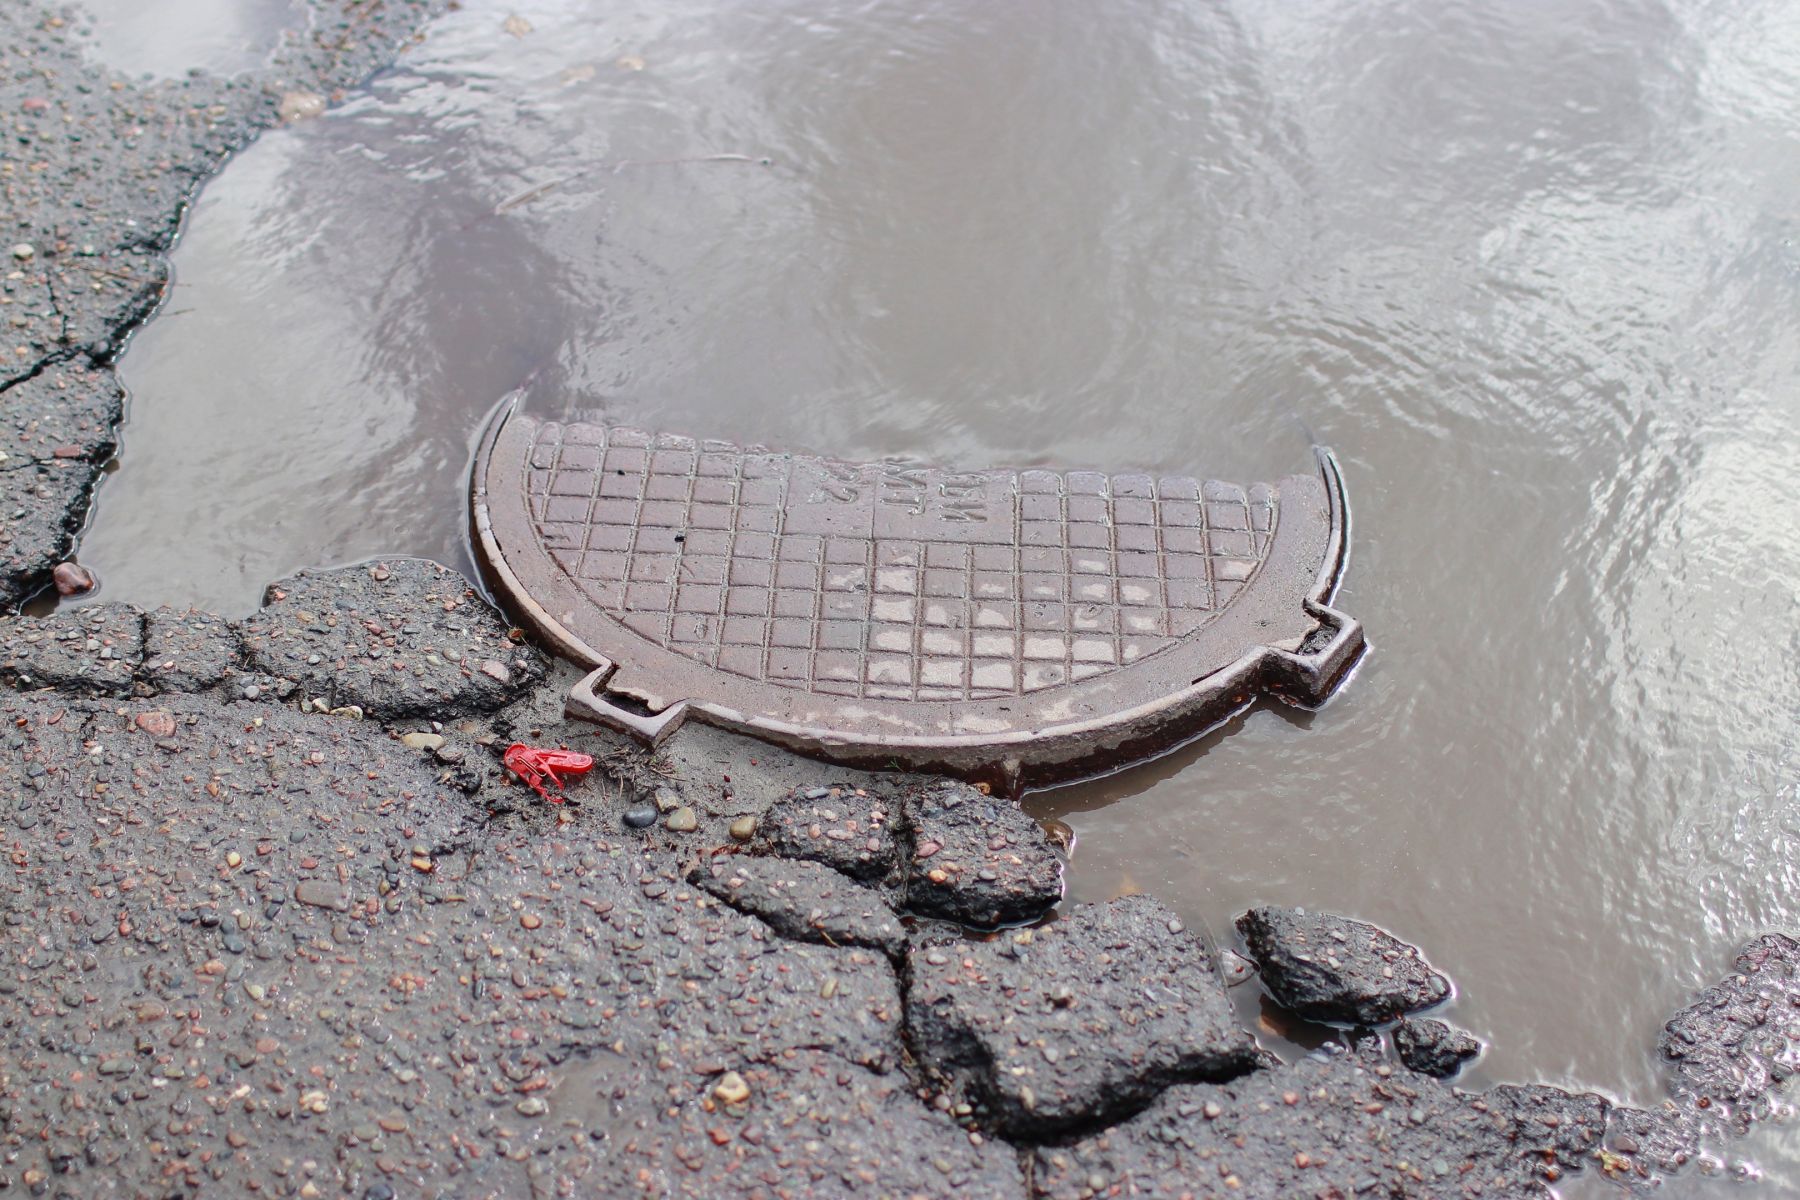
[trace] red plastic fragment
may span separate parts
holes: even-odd
[[[530,746],[523,743],[513,743],[503,754],[503,765],[550,803],[563,803],[564,778],[583,775],[593,767],[595,761],[591,755],[563,749]],[[558,790],[554,795],[544,786],[547,781]]]

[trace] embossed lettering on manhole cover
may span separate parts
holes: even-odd
[[[1324,701],[1363,648],[1359,626],[1327,606],[1346,558],[1346,509],[1335,461],[1321,452],[1318,472],[1250,486],[1148,474],[1036,470],[951,471],[904,463],[852,463],[622,427],[538,420],[513,402],[500,406],[481,444],[472,485],[476,544],[497,587],[559,650],[593,669],[570,697],[570,711],[657,740],[690,715],[842,762],[933,769],[1018,787],[1111,767],[1193,737],[1267,691],[1304,705]]]

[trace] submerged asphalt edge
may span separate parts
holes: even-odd
[[[1320,1146],[1377,1132],[1420,1130],[1405,1156],[1366,1165],[1378,1195],[1443,1194],[1445,1176],[1496,1171],[1484,1195],[1529,1195],[1591,1154],[1554,1131],[1591,1126],[1598,1098],[1524,1088],[1467,1102],[1366,1047],[1281,1069],[1143,1066],[1144,1092],[1093,1120],[1066,1117],[1045,1137],[1015,1123],[1016,1155],[960,1097],[995,1083],[943,1060],[912,1032],[913,979],[880,953],[805,941],[688,888],[698,848],[733,848],[736,825],[809,785],[876,780],[698,729],[658,758],[560,720],[568,673],[504,645],[460,660],[435,698],[385,713],[302,678],[307,657],[283,675],[250,639],[317,634],[326,612],[248,622],[110,606],[3,624],[8,744],[0,806],[11,854],[0,977],[0,1128],[10,1148],[0,1182],[88,1195],[198,1192],[208,1183],[279,1195],[518,1195],[586,1191],[706,1195],[738,1170],[778,1174],[801,1194],[838,1195],[855,1183],[946,1194],[1076,1195],[1105,1195],[1126,1182],[1226,1180],[1234,1194],[1275,1194],[1335,1170]],[[16,607],[72,549],[124,408],[111,363],[164,296],[168,252],[192,194],[230,154],[282,119],[284,96],[327,96],[377,70],[440,4],[311,0],[312,32],[252,76],[140,84],[83,60],[69,18],[35,2],[0,7],[0,110],[10,125],[0,176],[11,217],[0,300],[0,429],[7,429],[0,606]],[[576,741],[605,755],[583,808],[552,809],[508,783],[491,750],[513,736]],[[441,579],[437,591],[397,601],[369,653],[378,667],[435,659],[412,678],[438,677],[445,645],[405,646],[402,614],[471,603]],[[973,950],[958,1028],[1009,1027]],[[367,606],[365,581],[406,573],[382,565],[345,574],[345,607]],[[913,953],[951,958],[965,942],[942,929],[916,937]],[[1038,953],[1017,933],[969,944],[1014,958]],[[658,816],[647,833],[624,835],[621,817],[648,804]],[[1087,1047],[1046,1043],[1031,1050],[1053,1067]],[[1075,1003],[1075,987],[1044,979],[1049,1005]],[[1636,1170],[1630,1151],[1610,1150],[1608,1173]],[[1119,1029],[1125,1072],[1141,1050]],[[802,1117],[812,1138],[782,1140]]]

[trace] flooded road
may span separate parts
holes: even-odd
[[[469,442],[494,399],[523,384],[535,409],[596,408],[628,423],[855,457],[898,453],[963,466],[1050,464],[1270,478],[1306,464],[1308,432],[1340,453],[1355,508],[1354,556],[1340,605],[1366,623],[1375,650],[1339,703],[1312,717],[1261,709],[1170,759],[1032,801],[1077,830],[1073,898],[1150,891],[1219,934],[1251,902],[1296,903],[1354,913],[1418,943],[1460,986],[1451,1017],[1491,1043],[1483,1076],[1593,1086],[1642,1103],[1662,1095],[1652,1050],[1659,1025],[1759,930],[1800,928],[1796,422],[1800,373],[1800,10],[1783,3],[1467,3],[819,5],[540,3],[528,10],[469,0],[363,96],[260,141],[205,190],[175,258],[177,288],[123,360],[133,413],[82,552],[110,598],[250,612],[265,581],[300,566],[402,550],[471,568],[463,536]],[[1800,1184],[1792,1130],[1770,1129],[1748,1148],[1772,1181]]]

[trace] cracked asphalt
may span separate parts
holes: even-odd
[[[1791,1065],[1797,949],[1784,938],[1748,947],[1733,976],[1669,1026],[1679,1099],[1657,1114],[1543,1086],[1464,1092],[1401,1063],[1387,1036],[1362,1032],[1284,1065],[1233,1023],[1220,951],[1148,898],[1077,907],[1038,927],[1060,898],[1060,858],[1051,838],[1010,804],[942,780],[831,769],[694,724],[655,754],[561,717],[573,669],[543,656],[463,579],[435,564],[399,558],[279,581],[249,620],[108,604],[0,621],[0,1191],[53,1197],[1040,1196],[1539,1196],[1572,1169],[1643,1181],[1690,1158],[1722,1105],[1755,1114]],[[257,131],[357,83],[418,32],[436,5],[385,0],[310,0],[313,33],[246,77],[134,84],[86,61],[58,13],[33,1],[0,7],[0,182],[9,224],[0,301],[0,610],[16,610],[72,552],[122,412],[112,360],[162,296],[168,246],[196,186]],[[1316,984],[1352,1013],[1374,1012],[1404,944],[1344,937]],[[515,738],[593,752],[598,768],[552,806],[510,780],[498,755]],[[1290,968],[1343,923],[1282,916],[1283,935],[1252,953]]]
[[[1473,1195],[1531,1195],[1598,1145],[1607,1102],[1542,1088],[1536,1102],[1567,1113],[1537,1128],[1393,1063],[1378,1043],[1355,1060],[1280,1065],[1238,1027],[1212,949],[1148,897],[1072,908],[1050,926],[958,933],[996,914],[1046,916],[1061,868],[1047,834],[966,784],[829,769],[696,725],[654,755],[559,717],[573,668],[549,664],[467,585],[432,565],[392,559],[276,585],[263,612],[242,623],[108,605],[0,620],[1,828],[8,865],[0,877],[0,1185],[53,1196],[939,1196],[1292,1194],[1302,1184],[1347,1195],[1371,1178],[1389,1195],[1440,1195],[1448,1171]],[[498,753],[513,737],[590,749],[599,763],[560,806],[545,803],[508,778]],[[1236,1104],[1226,1175],[1172,1148],[1216,1133],[1207,1104]],[[1291,1109],[1245,1099],[1299,1089],[1312,1099]],[[1017,860],[1007,872],[967,870],[992,854]],[[1406,1113],[1376,1120],[1370,1088]],[[988,839],[968,836],[966,813],[987,814]],[[1318,1072],[1363,1080],[1333,1093]]]

